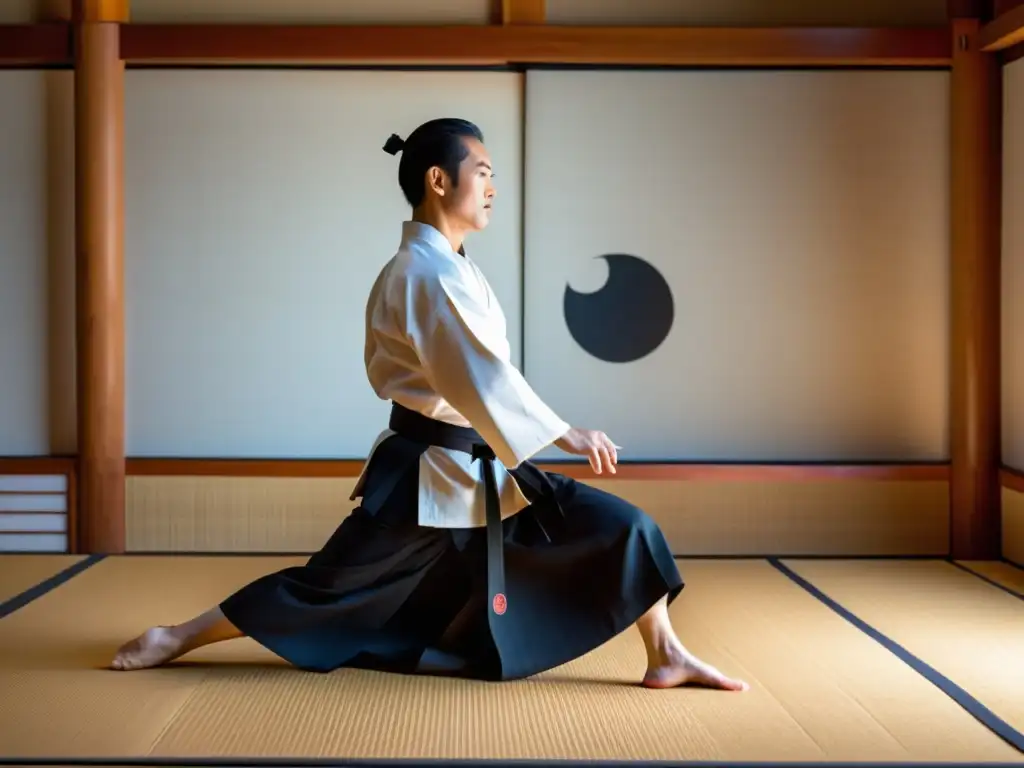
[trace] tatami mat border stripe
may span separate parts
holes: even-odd
[[[674,559],[696,561],[739,560],[743,561],[776,559],[799,561],[879,561],[952,562],[948,556],[933,554],[820,554],[734,553],[701,554],[673,553]],[[309,557],[314,553],[310,551],[286,551],[282,550],[260,551],[241,550],[237,551],[227,551],[187,550],[142,550],[129,551],[107,557],[230,557],[243,558],[266,557]]]
[[[808,581],[783,564],[777,557],[770,557],[768,562],[798,585],[895,655],[933,684],[994,733],[1019,751],[1024,753],[1024,733],[1019,732],[954,682],[842,606]]]
[[[54,575],[0,604],[0,620],[60,586],[102,560],[106,555],[91,555],[73,564]]]
[[[994,587],[999,589],[1004,592],[1021,600],[1024,600],[1024,593],[1019,592],[984,575],[961,563],[954,561],[950,561],[952,565],[970,574]]]

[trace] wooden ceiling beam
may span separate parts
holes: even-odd
[[[981,50],[989,53],[1003,50],[1024,42],[1024,4],[1020,4],[1005,11],[983,26],[978,35],[978,40]]]
[[[263,63],[300,65],[333,63],[346,64],[511,65],[547,64],[665,66],[947,66],[951,63],[952,47],[947,26],[920,28],[808,28],[578,27],[525,24],[466,26],[382,26],[181,24],[126,24],[121,29],[122,54],[127,62],[165,65]]]
[[[33,67],[63,65],[70,66],[72,61],[72,30],[67,24],[58,22],[43,22],[32,24],[0,24],[0,67],[23,66]]]

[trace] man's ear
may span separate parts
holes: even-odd
[[[445,195],[445,175],[442,169],[436,165],[427,170],[427,184],[430,189],[439,196]]]

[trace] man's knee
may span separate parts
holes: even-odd
[[[653,532],[658,530],[658,525],[644,509],[617,495],[578,481],[575,485],[571,506],[574,512],[593,520],[601,520],[621,530],[638,530],[644,532]]]

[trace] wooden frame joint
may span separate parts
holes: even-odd
[[[546,23],[546,0],[501,0],[501,24],[521,24],[542,25]]]
[[[1024,3],[1006,11],[982,27],[978,34],[978,43],[982,51],[990,53],[1004,50],[1024,42]]]
[[[129,0],[72,0],[71,17],[75,23],[100,23],[104,22],[125,23],[129,21]]]

